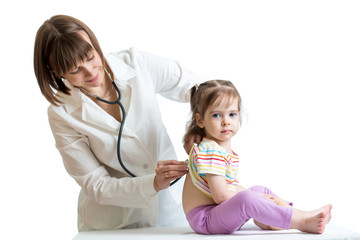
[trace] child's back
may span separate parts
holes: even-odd
[[[186,177],[184,185],[182,199],[183,197],[183,207],[185,214],[186,214],[193,209],[199,206],[210,205],[216,204],[212,198],[210,198],[203,193],[193,185],[189,172],[186,176]]]

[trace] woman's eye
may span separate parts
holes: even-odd
[[[93,54],[88,57],[88,61],[90,61],[94,59],[94,54]]]
[[[79,68],[75,68],[77,69],[73,69],[70,73],[70,74],[74,74],[73,75],[78,73],[79,72]]]

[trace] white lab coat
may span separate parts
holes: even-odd
[[[189,100],[189,90],[194,84],[203,81],[200,77],[182,68],[177,62],[139,51],[135,49],[114,53],[105,56],[114,74],[114,79],[122,94],[122,102],[126,110],[127,115],[121,141],[121,156],[126,167],[139,177],[132,178],[128,176],[118,163],[117,156],[117,139],[120,123],[77,89],[65,80],[66,85],[71,89],[71,95],[58,94],[63,103],[59,106],[51,105],[48,110],[49,122],[56,141],[56,146],[62,156],[65,168],[81,187],[78,209],[78,231],[177,225],[186,224],[181,204],[182,183],[178,183],[171,187],[158,193],[154,190],[153,183],[157,161],[162,160],[177,159],[172,143],[163,124],[156,94],[160,94],[172,100],[185,102]]]

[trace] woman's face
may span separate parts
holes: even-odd
[[[100,56],[94,48],[90,53],[88,57],[81,62],[78,62],[75,68],[72,69],[62,77],[66,79],[73,85],[77,87],[82,87],[88,89],[99,87],[102,83],[104,79],[104,72]],[[92,45],[89,38],[85,32],[81,32],[85,40],[87,41]]]

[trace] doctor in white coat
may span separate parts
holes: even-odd
[[[182,68],[177,62],[133,49],[104,55],[93,33],[84,23],[70,16],[57,15],[44,22],[37,32],[34,53],[34,68],[41,92],[51,104],[48,110],[49,122],[56,141],[56,146],[60,153],[67,171],[81,187],[78,206],[78,231],[163,226],[187,225],[181,204],[182,183],[177,183],[170,187],[170,182],[186,174],[186,164],[182,161],[178,161],[170,139],[162,122],[161,115],[156,96],[158,94],[175,101],[188,102],[188,90],[197,83],[202,82],[202,78]],[[123,118],[118,104],[111,105],[97,100],[94,95],[109,101],[116,101],[118,94],[111,82],[114,81],[121,93],[121,101],[125,108],[126,116],[121,142],[120,152],[123,164],[138,177],[132,177],[120,166],[117,156],[117,137]]]

